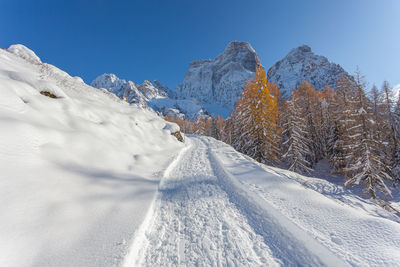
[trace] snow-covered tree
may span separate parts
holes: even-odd
[[[232,117],[233,121],[232,125],[233,127],[232,136],[235,137],[232,143],[235,148],[240,151],[261,162],[275,162],[279,160],[279,156],[280,150],[278,146],[279,140],[278,109],[277,105],[278,101],[279,90],[276,86],[268,82],[263,68],[260,65],[257,69],[255,77],[252,81],[248,81],[240,99],[235,106],[235,110]]]
[[[373,111],[364,91],[365,85],[359,72],[357,72],[354,88],[354,94],[349,100],[349,108],[347,111],[347,123],[344,136],[345,140],[343,147],[346,153],[346,163],[345,172],[347,177],[345,185],[356,185],[363,184],[366,191],[372,198],[377,199],[376,190],[380,191],[387,195],[391,196],[391,191],[386,183],[394,181],[385,163],[385,154],[381,152],[384,147],[383,141],[375,139],[374,134],[376,130],[376,124],[373,118]]]
[[[285,140],[283,143],[284,151],[283,158],[288,165],[289,170],[300,173],[310,173],[312,169],[310,144],[309,139],[307,139],[308,134],[305,119],[301,115],[298,100],[296,94],[292,93],[292,99],[288,102],[286,106],[283,126],[283,130],[282,134]]]
[[[334,127],[329,138],[332,148],[331,154],[329,158],[331,164],[337,173],[345,175],[345,168],[347,164],[346,152],[344,147],[348,144],[348,130],[351,126],[351,121],[350,114],[352,106],[351,99],[355,98],[354,82],[347,77],[343,76],[338,79],[336,88],[334,96],[330,103],[332,107],[331,115],[333,119]]]
[[[325,153],[323,143],[324,143],[322,131],[322,117],[321,94],[312,87],[309,82],[302,82],[299,86],[297,90],[293,92],[292,97],[295,95],[296,100],[300,114],[304,121],[308,135],[307,137],[310,141],[310,148],[311,152],[310,156],[311,164],[313,165],[323,158]]]

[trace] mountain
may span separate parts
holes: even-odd
[[[175,99],[175,95],[167,86],[156,80],[152,82],[145,80],[143,84],[135,85],[132,81],[128,81],[119,78],[114,74],[102,74],[92,81],[91,86],[98,88],[103,88],[119,97],[121,99],[125,99],[130,103],[134,103],[146,108],[150,108],[164,115],[181,118],[181,119],[185,118],[191,120],[195,120],[204,115],[205,111],[203,107],[191,100],[179,99]]]
[[[284,97],[290,95],[291,89],[296,88],[303,81],[309,81],[314,88],[321,90],[327,85],[334,89],[336,86],[337,79],[341,76],[350,76],[340,65],[329,62],[326,57],[314,54],[309,46],[303,45],[291,50],[282,60],[275,63],[267,72],[267,78],[270,82],[274,82],[278,85]]]
[[[260,62],[258,55],[249,43],[245,42],[233,41],[227,45],[224,51],[214,59],[194,61],[190,63],[183,82],[177,86],[174,92],[158,81],[151,82],[146,80],[142,85],[136,85],[131,81],[125,81],[112,74],[104,74],[96,78],[90,85],[97,88],[104,88],[122,98],[126,97],[129,103],[136,103],[144,107],[149,107],[164,115],[195,120],[204,115],[211,114],[227,117],[244,88],[247,80],[253,77]],[[292,88],[296,88],[303,81],[309,81],[314,88],[321,90],[327,85],[334,89],[338,78],[342,76],[350,76],[340,65],[329,62],[327,58],[313,53],[308,45],[303,45],[290,51],[288,55],[276,63],[268,70],[267,75],[268,80],[277,84],[284,96],[288,97]]]
[[[167,122],[150,109],[128,104],[107,90],[94,88],[54,66],[41,62],[33,52],[21,45],[8,50],[0,49],[0,266],[100,266],[290,266],[400,266],[400,217],[379,207],[375,201],[354,195],[351,190],[340,185],[338,180],[321,171],[323,178],[332,179],[338,184],[261,164],[238,152],[228,145],[207,136],[187,136],[185,143],[179,142],[170,134],[177,130],[177,125]],[[149,105],[155,100],[175,101],[166,97],[158,97],[148,82],[141,86],[135,86]],[[117,86],[118,78],[109,76],[109,83]],[[126,83],[125,88],[132,89],[132,83]],[[398,197],[393,203],[399,207]]]
[[[258,56],[249,43],[243,42],[233,41],[226,47],[225,51],[213,60],[203,60],[191,62],[182,84],[178,85],[175,92],[178,99],[194,99],[199,104],[203,106],[211,113],[227,116],[238,98],[241,94],[247,80],[255,74],[256,68],[260,63]]]
[[[152,83],[146,79],[141,85],[136,85],[131,81],[127,81],[119,78],[114,74],[103,74],[96,78],[90,85],[96,88],[103,88],[118,96],[120,99],[126,98],[129,103],[136,103],[142,106],[147,106],[146,102],[154,98],[166,98],[171,92],[168,87],[157,81]]]

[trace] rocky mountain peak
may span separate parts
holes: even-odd
[[[308,53],[312,52],[311,47],[307,45],[302,45],[296,48],[292,49],[290,53]]]
[[[334,89],[336,86],[337,79],[342,76],[350,76],[340,65],[329,62],[326,57],[314,54],[309,46],[303,45],[291,50],[282,60],[277,62],[268,70],[267,75],[268,80],[277,84],[284,96],[290,95],[290,91],[295,88],[297,88],[302,81],[308,81],[316,89],[321,90],[327,85]]]
[[[232,108],[237,99],[241,94],[247,80],[255,75],[256,68],[260,63],[258,56],[249,43],[245,42],[233,41],[227,45],[224,51],[213,60],[205,60],[195,61],[190,64],[183,83],[177,86],[176,91],[176,96],[181,99],[191,99],[204,106],[211,113],[227,116]]]

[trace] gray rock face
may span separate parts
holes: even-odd
[[[334,89],[336,86],[337,79],[341,76],[350,76],[340,65],[329,62],[327,58],[325,57],[314,54],[309,46],[305,45],[291,50],[287,56],[273,65],[267,72],[267,79],[271,82],[275,82],[278,86],[284,96],[289,96],[292,89],[297,88],[302,81],[308,81],[315,89],[322,90],[327,85]]]
[[[254,76],[257,67],[260,63],[258,56],[249,43],[234,41],[229,44],[223,53],[218,56],[213,60],[204,60],[191,62],[189,68],[182,84],[178,85],[175,91],[177,99],[195,99],[200,105],[204,105],[211,113],[227,115],[240,95],[248,79]]]

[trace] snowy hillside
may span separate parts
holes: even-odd
[[[100,90],[84,84],[79,77],[72,77],[58,68],[41,62],[35,54],[24,46],[18,45],[7,50],[0,50],[0,184],[0,266],[122,266],[126,267],[137,266],[400,266],[400,219],[370,201],[357,197],[344,188],[326,181],[259,164],[225,144],[209,137],[188,136],[183,144],[170,135],[178,126],[164,121],[152,111],[139,105],[130,105],[106,90]]]
[[[191,62],[183,83],[177,86],[176,91],[177,98],[182,99],[195,99],[201,105],[205,106],[208,112],[226,117],[229,113],[242,91],[248,78],[253,77],[257,66],[260,62],[258,56],[249,43],[234,41],[229,44],[223,53],[218,56],[213,60],[204,60]]]
[[[291,90],[297,88],[302,81],[308,81],[315,89],[322,90],[327,85],[334,89],[336,86],[337,79],[341,76],[350,76],[340,65],[329,62],[327,58],[325,57],[314,54],[309,46],[303,45],[290,51],[288,55],[281,60],[277,62],[268,70],[267,75],[268,80],[277,84],[284,96],[290,95]]]
[[[0,237],[0,266],[111,266],[121,261],[131,238],[147,212],[155,193],[163,171],[182,146],[170,133],[165,121],[151,111],[127,104],[108,92],[85,85],[80,78],[75,78],[49,64],[41,63],[38,57],[26,47],[20,45],[10,47],[9,51],[0,49]],[[45,91],[52,94],[58,98],[51,98],[40,93]]]

